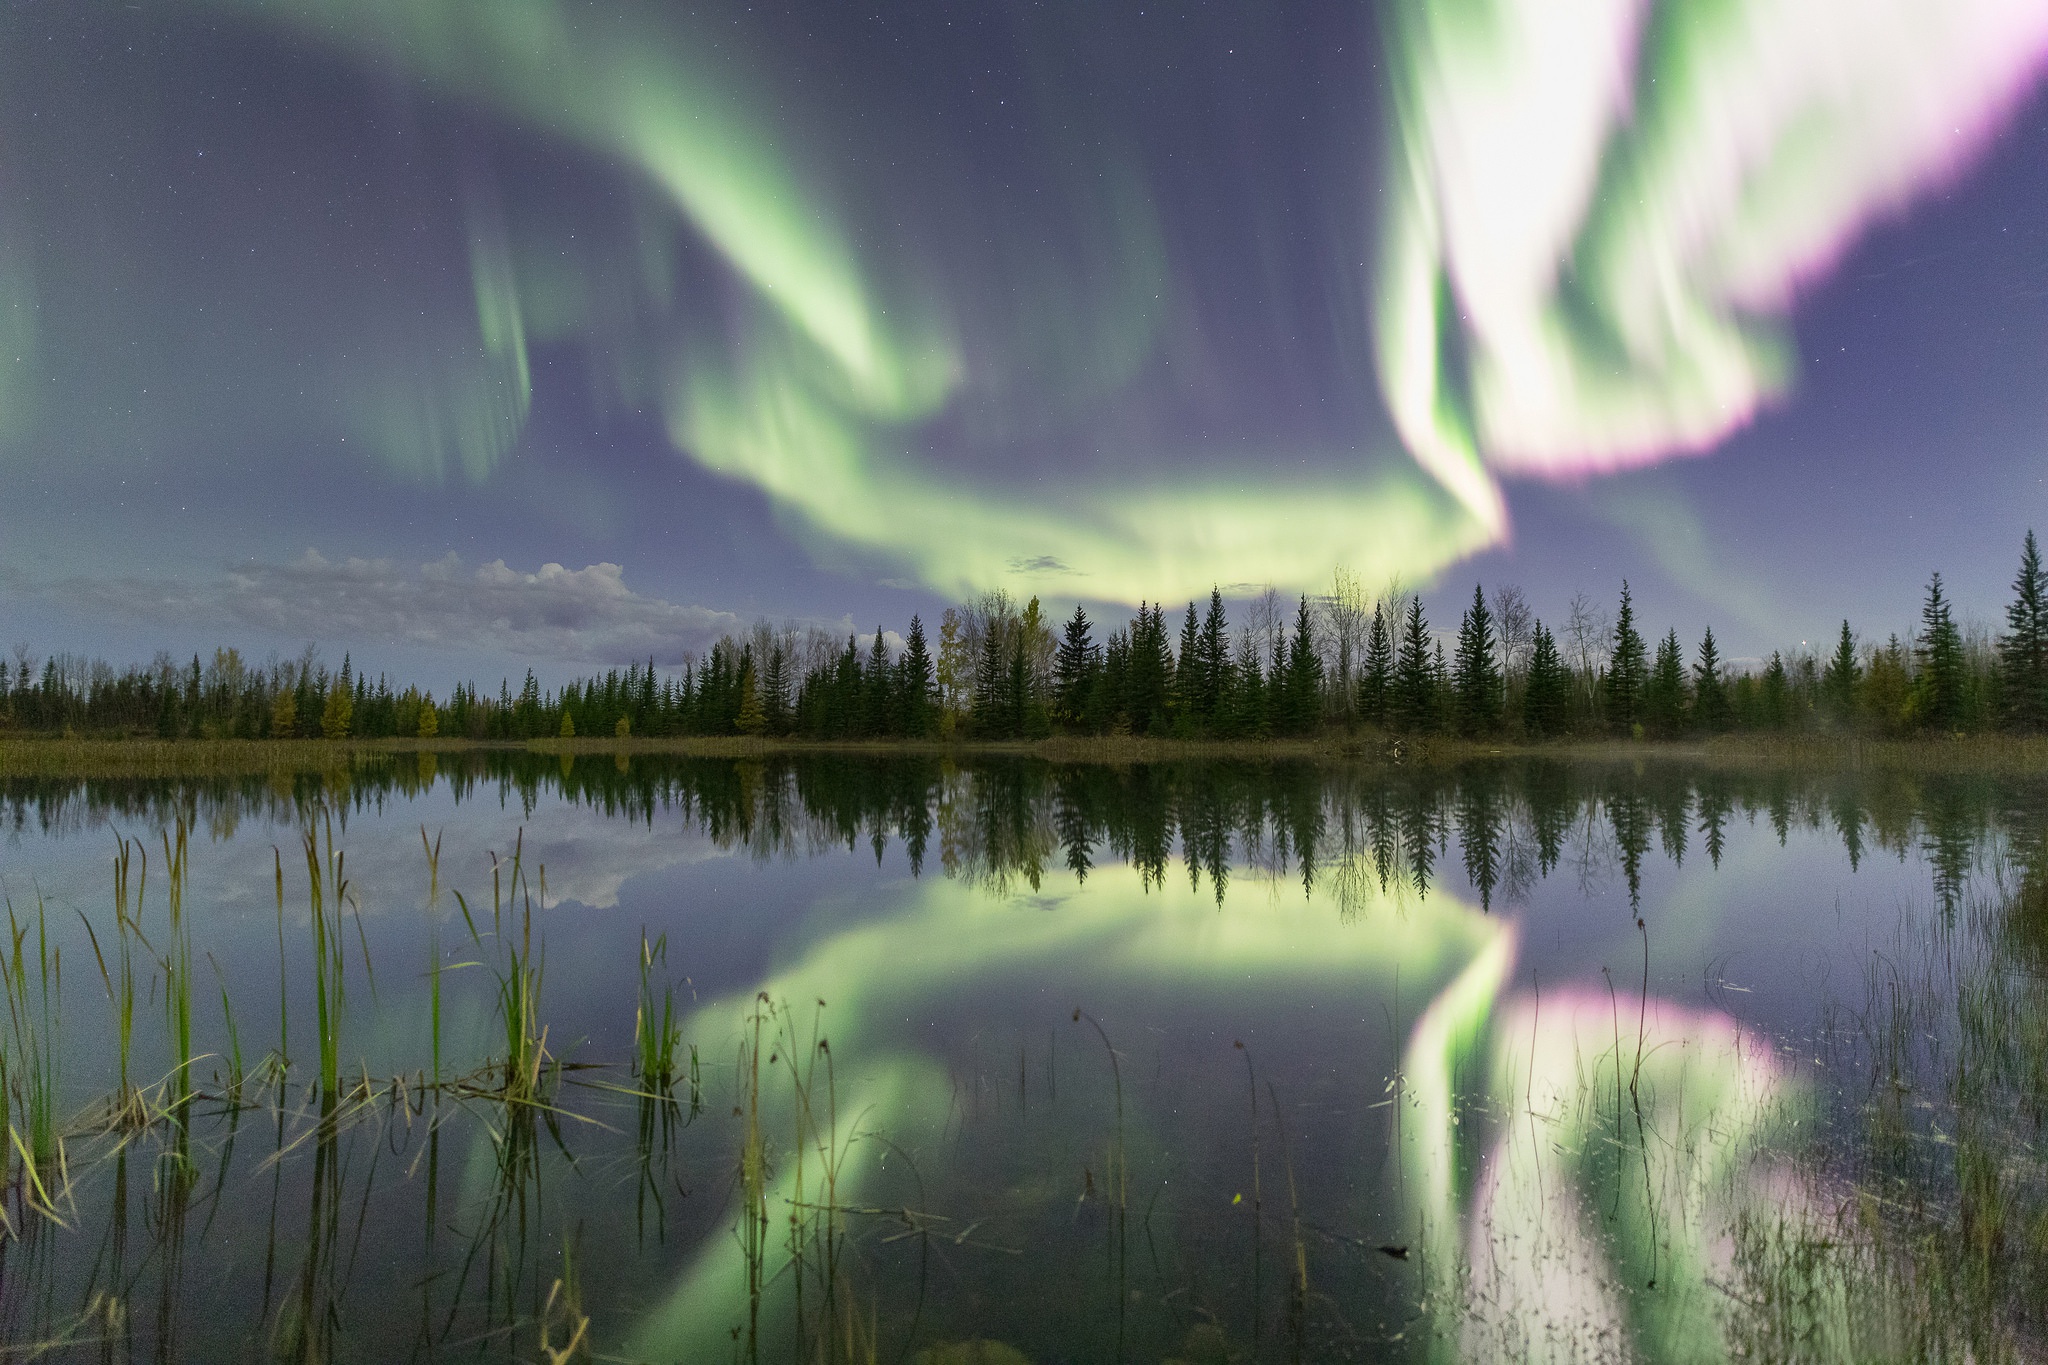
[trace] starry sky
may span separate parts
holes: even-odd
[[[754,617],[889,629],[991,587],[1116,619],[1137,600],[1322,590],[1335,568],[1418,587],[1445,624],[1478,581],[1519,583],[1549,621],[1578,589],[1609,600],[1626,576],[1649,625],[1714,629],[1736,658],[1829,637],[1845,614],[1868,639],[1909,628],[1928,572],[1940,569],[1966,617],[1996,623],[2024,532],[2048,513],[2048,16],[2037,0],[1518,0],[1358,3],[657,3],[653,0],[10,0],[0,12],[0,642],[134,659],[234,642],[255,656],[316,643],[409,675],[571,670],[653,656],[666,664]]]

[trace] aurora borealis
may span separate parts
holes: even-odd
[[[629,656],[623,638],[577,629],[569,597],[535,607],[551,628],[484,644],[512,589],[604,567],[605,592],[691,647],[709,623],[754,616],[892,621],[986,587],[1104,606],[1325,585],[1334,567],[1467,593],[1472,576],[1525,582],[1540,609],[1628,576],[1657,615],[1758,650],[1824,631],[1844,612],[1881,631],[1935,566],[1987,617],[2016,541],[2040,508],[2048,250],[2046,10],[2019,0],[1660,4],[1605,0],[1370,5],[841,7],[490,0],[153,0],[113,10],[17,5],[0,30],[0,499],[0,608],[44,648],[189,648],[228,637],[465,659]],[[397,631],[340,608],[354,584],[443,607]]]

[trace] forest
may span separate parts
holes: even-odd
[[[1910,638],[1862,639],[1845,619],[1830,650],[1779,650],[1757,665],[1724,662],[1710,627],[1696,643],[1645,631],[1624,580],[1612,609],[1577,594],[1553,624],[1538,618],[1518,587],[1475,588],[1453,633],[1430,623],[1419,595],[1394,585],[1374,595],[1341,569],[1326,593],[1287,604],[1269,589],[1233,624],[1219,591],[1177,613],[1152,602],[1106,633],[1080,606],[1062,623],[998,590],[945,610],[934,640],[915,616],[897,642],[884,631],[838,638],[816,627],[758,624],[666,669],[651,660],[544,691],[530,670],[516,691],[506,678],[494,694],[462,681],[441,695],[356,668],[350,655],[331,669],[315,650],[255,666],[230,647],[182,665],[167,655],[128,669],[63,653],[39,661],[25,644],[0,669],[0,735],[178,739],[451,738],[496,741],[583,737],[767,736],[822,740],[955,739],[984,742],[1109,734],[1236,741],[1378,732],[1491,739],[1590,737],[1675,738],[1735,731],[1935,734],[2048,728],[2048,576],[2029,530],[2000,633],[1963,629],[1938,573],[1931,576]]]

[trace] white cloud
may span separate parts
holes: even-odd
[[[71,608],[135,618],[246,626],[301,637],[502,653],[570,661],[620,663],[649,658],[670,665],[741,625],[736,615],[701,606],[679,604],[635,592],[625,584],[620,565],[603,562],[572,570],[551,562],[528,574],[498,559],[469,571],[453,552],[410,573],[388,558],[331,560],[311,549],[288,565],[240,564],[219,578],[198,583],[136,578],[67,580],[52,586],[51,594]]]

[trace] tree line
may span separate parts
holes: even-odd
[[[473,738],[754,735],[847,740],[909,738],[1033,739],[1062,734],[1252,740],[1361,730],[1474,737],[1676,736],[1734,731],[1955,732],[2048,729],[2048,578],[2032,531],[2027,532],[2002,634],[1964,630],[1936,572],[1907,639],[1862,640],[1845,619],[1830,651],[1780,650],[1756,667],[1724,662],[1711,628],[1689,646],[1671,629],[1653,641],[1640,625],[1626,580],[1611,612],[1579,593],[1553,624],[1538,619],[1517,587],[1475,588],[1453,636],[1432,626],[1419,595],[1393,585],[1373,596],[1341,570],[1328,593],[1287,603],[1269,589],[1233,624],[1219,591],[1179,612],[1177,630],[1163,604],[1149,603],[1105,634],[1082,606],[1056,628],[1035,597],[1021,605],[999,590],[945,610],[934,642],[916,616],[897,644],[883,631],[840,639],[813,627],[757,625],[668,670],[648,661],[544,691],[530,671],[516,692],[505,678],[495,694],[459,682],[442,697],[357,670],[349,656],[331,670],[314,651],[253,666],[231,647],[182,665],[161,654],[149,666],[124,669],[62,653],[38,662],[24,645],[0,669],[0,732],[174,738]]]

